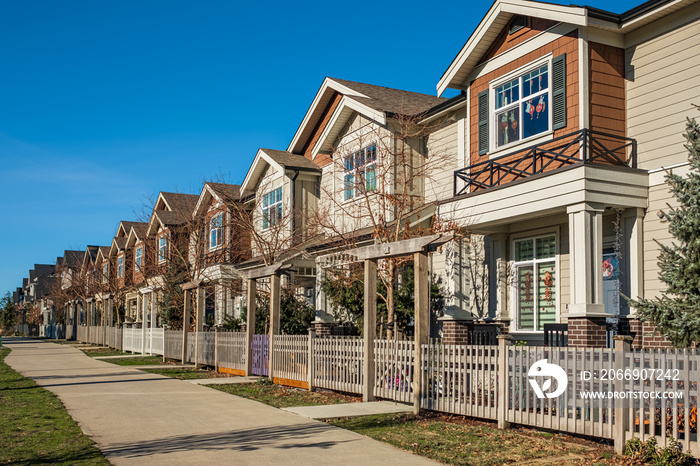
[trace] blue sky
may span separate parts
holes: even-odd
[[[268,2],[124,0],[120,2],[0,0],[0,59],[4,68],[0,74],[0,211],[3,219],[0,231],[0,293],[17,288],[34,263],[51,263],[66,249],[85,249],[87,244],[109,245],[120,220],[137,220],[160,190],[199,193],[203,180],[215,178],[240,183],[259,146],[285,150],[325,75],[431,94],[439,78],[493,2],[487,1],[404,2],[379,4],[351,2]],[[618,14],[642,2],[614,2]],[[609,9],[609,2],[593,0],[588,5]]]

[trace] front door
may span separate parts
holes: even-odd
[[[619,294],[620,288],[619,261],[616,256],[613,248],[605,248],[603,251],[603,263],[602,267],[603,279],[603,300],[605,307],[605,312],[612,315],[618,315],[620,310],[620,301],[622,298]]]

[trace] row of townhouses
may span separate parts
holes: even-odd
[[[160,193],[147,222],[121,221],[111,244],[64,252],[54,265],[36,265],[14,297],[17,302],[46,298],[46,320],[54,307],[66,308],[71,324],[159,326],[171,315],[181,315],[188,298],[207,324],[217,325],[244,312],[246,279],[277,263],[284,283],[314,308],[317,333],[333,333],[343,312],[321,286],[327,276],[353,271],[347,250],[382,245],[388,258],[392,246],[416,238],[440,235],[440,246],[430,249],[428,268],[444,299],[432,323],[445,342],[463,343],[481,326],[512,334],[516,340],[538,343],[562,331],[571,346],[605,347],[612,332],[634,336],[633,346],[655,347],[667,343],[637,319],[623,296],[652,298],[663,292],[656,263],[661,244],[672,241],[662,212],[673,199],[664,178],[667,169],[682,175],[689,172],[683,134],[687,117],[695,117],[693,103],[700,104],[700,2],[693,0],[651,0],[621,14],[580,6],[564,6],[524,0],[496,0],[437,82],[437,96],[326,77],[286,149],[258,149],[241,185],[208,182],[199,194]],[[390,276],[407,262],[379,261],[380,275]],[[37,285],[47,273],[58,285],[53,287]],[[455,98],[439,97],[450,89]]]

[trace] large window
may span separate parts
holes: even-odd
[[[543,324],[556,323],[556,237],[552,235],[516,240],[514,244],[515,295],[516,317],[518,330],[543,330]]]
[[[494,112],[492,117],[494,125],[496,149],[545,132],[551,128],[549,107],[550,99],[549,70],[549,62],[494,87]]]
[[[345,172],[344,179],[344,200],[352,199],[366,192],[370,192],[376,190],[376,162],[377,152],[376,145],[370,145],[357,152],[347,155],[344,159],[344,168]]]
[[[262,214],[262,226],[263,230],[266,230],[273,226],[278,225],[282,219],[282,187],[263,195]]]
[[[103,264],[103,274],[102,279],[103,283],[107,283],[108,279],[109,265],[108,261]]]
[[[119,256],[118,259],[118,268],[117,273],[118,277],[122,277],[124,273],[124,256]]]
[[[211,250],[219,248],[223,242],[223,221],[224,217],[223,213],[219,213],[221,214],[216,215],[210,220],[209,231],[209,249]]]
[[[158,262],[161,263],[165,262],[167,257],[168,252],[168,248],[167,237],[163,236],[162,236],[158,238]]]
[[[143,254],[143,246],[141,246],[136,249],[135,254],[135,268],[138,272],[142,266]]]

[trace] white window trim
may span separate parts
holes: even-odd
[[[561,235],[558,227],[554,229],[549,229],[526,232],[511,237],[510,244],[510,276],[512,277],[510,288],[510,313],[513,331],[514,333],[529,334],[541,334],[544,330],[531,330],[518,328],[517,289],[516,271],[518,264],[534,261],[515,261],[515,242],[530,239],[534,239],[551,236],[555,236],[555,253],[554,257],[555,267],[555,323],[561,323],[561,272],[560,267],[561,245],[560,241]],[[550,259],[540,261],[543,262],[549,261]]]
[[[103,277],[102,281],[103,283],[107,283],[108,282],[109,272],[109,263],[107,263],[103,265],[102,274],[103,272]]]
[[[166,262],[167,260],[168,251],[169,247],[167,235],[157,236],[158,246],[158,264],[162,264]],[[165,239],[164,249],[164,253],[161,253],[161,245],[160,243],[161,239]]]
[[[266,196],[279,190],[281,191],[280,196],[280,201],[269,205],[265,207],[264,204],[264,200],[261,204],[261,227],[262,231],[269,231],[272,227],[277,226],[281,223],[284,215],[284,186],[279,186],[268,191],[263,194],[263,200],[265,196]],[[268,225],[265,227],[265,211],[278,204],[281,205],[281,212],[280,219],[273,223],[268,221]]]
[[[223,236],[225,219],[224,216],[224,212],[220,212],[212,217],[209,221],[208,250],[213,251],[218,250],[223,248]],[[221,218],[221,222],[220,226],[216,228],[217,232],[216,239],[216,244],[212,245],[211,241],[212,237],[212,233],[214,230],[211,226],[215,219]]]
[[[367,196],[373,195],[378,191],[377,182],[377,168],[379,156],[379,148],[377,142],[372,142],[363,146],[357,146],[360,148],[348,152],[342,157],[341,164],[341,184],[343,189],[341,191],[341,204],[350,204]],[[353,187],[353,195],[346,199],[345,194],[346,189],[345,184],[345,178],[349,173],[353,174],[353,178],[357,176],[355,174],[359,168],[355,167],[350,173],[345,167],[345,159],[349,156],[353,156],[361,151],[373,146],[375,147],[375,160],[369,164],[365,163],[363,166],[365,173],[368,166],[373,166],[375,173],[375,188],[374,190],[357,193],[357,183]],[[366,184],[366,178],[364,180]]]
[[[493,80],[489,84],[489,160],[512,151],[518,147],[525,145],[531,145],[546,141],[553,138],[554,131],[552,128],[552,63],[553,55],[550,51],[550,53]],[[542,133],[535,135],[498,147],[497,145],[498,129],[495,123],[496,103],[495,89],[499,86],[536,69],[544,65],[546,63],[548,67],[548,103],[547,108],[549,125],[549,129]],[[521,121],[523,115],[520,115]],[[522,130],[522,122],[520,124]]]
[[[140,246],[135,249],[134,258],[134,268],[137,272],[141,267],[142,269],[142,264],[139,264],[139,257],[143,262],[143,246],[144,245]],[[140,251],[141,252],[141,256],[140,257],[136,254]]]

